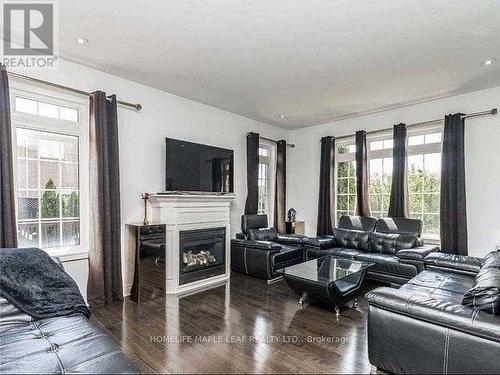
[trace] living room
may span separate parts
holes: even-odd
[[[408,1],[348,2],[265,2],[189,1],[151,2],[77,0],[70,2],[41,2],[46,8],[19,1],[2,3],[1,149],[0,282],[0,372],[173,373],[375,373],[499,373],[500,337],[500,227],[498,223],[500,179],[498,166],[500,75],[500,6],[495,2]],[[50,23],[52,42],[35,25],[27,36],[20,12],[39,14]],[[25,50],[35,38],[51,51]],[[22,331],[50,339],[23,338]],[[61,324],[61,317],[71,318],[71,325]]]

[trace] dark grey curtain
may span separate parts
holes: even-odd
[[[247,195],[245,207],[245,214],[257,214],[258,210],[258,179],[259,157],[258,151],[259,147],[259,134],[251,132],[247,136]]]
[[[464,139],[465,131],[463,115],[459,113],[445,116],[445,124],[443,138],[441,177],[440,212],[440,221],[441,247],[444,252],[462,255],[468,255],[467,232],[465,170]]]
[[[123,299],[121,267],[121,235],[119,165],[118,128],[116,95],[107,98],[104,92],[98,91],[91,94],[90,102],[90,115],[91,121],[90,138],[91,148],[90,157],[91,179],[91,194],[92,238],[89,255],[89,276],[87,292],[89,304],[95,306]]]
[[[334,180],[335,172],[335,138],[331,137],[323,137],[321,141],[320,178],[319,191],[317,230],[317,235],[326,235],[333,234],[333,230],[335,210]]]
[[[357,188],[357,214],[360,216],[370,216],[369,193],[369,183],[368,164],[366,132],[361,130],[356,132],[356,166]]]
[[[0,64],[0,248],[13,248],[17,247],[17,237],[15,207],[13,168],[12,139],[10,113],[10,102],[8,76],[5,66]]]
[[[401,123],[394,126],[393,135],[394,146],[393,149],[393,171],[391,192],[388,216],[391,217],[409,217],[408,186],[407,148],[407,129],[406,124]]]
[[[286,141],[284,140],[277,141],[276,173],[275,190],[274,219],[274,225],[279,233],[285,233],[286,231],[285,225],[286,205]]]

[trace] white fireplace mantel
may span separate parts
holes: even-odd
[[[166,223],[166,255],[165,259],[166,275],[166,294],[173,294],[189,292],[199,289],[203,289],[228,280],[230,276],[230,205],[235,196],[231,195],[183,195],[155,194],[150,196],[151,212],[151,218],[153,222]],[[226,227],[225,273],[224,274],[182,285],[179,285],[179,231],[214,228]]]

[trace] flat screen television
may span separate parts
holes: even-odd
[[[233,193],[233,150],[226,149],[207,145],[166,138],[166,191],[198,192],[215,193]]]

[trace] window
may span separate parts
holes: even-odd
[[[270,145],[261,143],[259,147],[259,163],[258,186],[258,214],[268,214],[268,219],[272,221],[272,208],[274,200],[274,182],[273,178],[274,154],[274,145]]]
[[[409,196],[410,216],[423,220],[423,235],[425,238],[438,240],[440,232],[440,192],[442,133],[442,122],[437,126],[431,127],[426,129],[409,132],[408,145],[408,178]]]
[[[382,134],[375,138],[372,138],[367,141],[368,145],[369,169],[369,184],[370,206],[372,216],[377,217],[383,217],[387,216],[389,205],[390,196],[392,184],[392,178],[393,160],[392,155],[393,144],[392,135]]]
[[[39,247],[54,255],[71,256],[85,253],[88,233],[88,187],[83,182],[88,181],[88,125],[87,120],[88,108],[86,102],[54,92],[39,90],[35,93],[24,90],[24,86],[16,84],[12,90],[13,126],[13,134],[16,146],[14,150],[18,229],[18,241],[20,247]]]
[[[355,151],[355,146],[353,141],[347,141],[347,143],[342,143],[337,146],[336,155],[337,164],[336,167],[337,172],[336,181],[336,219],[343,215],[354,215],[356,207],[356,174]]]
[[[409,129],[408,140],[408,181],[410,217],[423,220],[423,238],[439,240],[439,222],[440,204],[439,199],[440,187],[442,122],[413,130]],[[392,156],[393,146],[392,134],[388,132],[372,137],[368,140],[369,148],[370,198],[370,206],[372,215],[376,217],[387,216],[391,191],[393,162]]]

